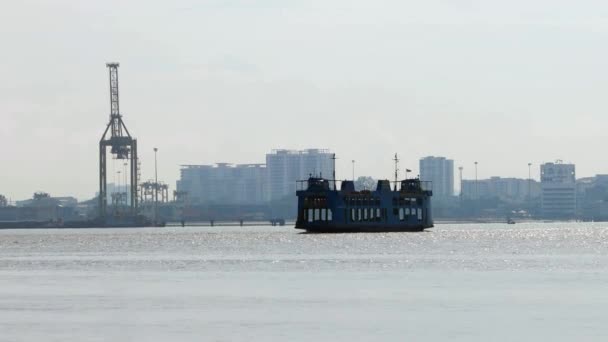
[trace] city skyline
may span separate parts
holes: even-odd
[[[225,167],[260,166],[266,167],[267,163],[259,161],[250,163],[244,163],[228,162],[224,160],[222,161],[214,161],[207,163],[197,163],[176,165],[178,172],[182,172],[185,167],[193,166],[196,167],[210,167],[215,168],[219,166]],[[58,194],[52,193],[43,189],[39,189],[31,193],[26,193],[24,197],[13,197],[3,194],[10,202],[21,201],[30,199],[33,193],[38,192],[49,193],[54,196],[75,196],[79,201],[92,199],[99,195],[97,192],[89,196],[79,197],[76,192],[70,192]],[[411,170],[408,173],[410,178],[420,176],[420,169],[419,165],[421,161],[427,158],[448,158],[441,156],[425,156],[418,159],[417,163],[418,167],[403,165],[401,157],[398,155],[400,159],[400,179],[405,179],[405,169]],[[336,180],[350,180],[352,177],[352,160],[344,160],[343,162],[348,164],[341,168],[346,172],[339,174],[338,160],[343,159],[336,154]],[[458,178],[458,167],[464,165],[450,158],[448,160],[453,163],[453,185],[454,192],[453,196],[458,196],[461,190]],[[109,172],[115,176],[111,176],[107,184],[110,188],[116,186],[123,188],[126,183],[120,179],[121,167],[117,167],[115,171]],[[392,173],[384,176],[375,177],[374,175],[365,174],[361,174],[355,168],[355,179],[362,177],[371,177],[378,180],[383,179],[391,180],[394,174],[394,160],[391,159],[389,165],[392,169]],[[487,181],[493,178],[517,179],[526,180],[528,176],[522,177],[518,177],[507,175],[485,175],[482,177],[478,171],[478,177],[479,181]],[[278,151],[300,152],[312,150],[326,151],[328,153],[334,155],[333,151],[330,153],[331,149],[321,148],[305,148],[301,150],[294,150],[282,148],[271,149],[271,153]],[[539,182],[541,178],[540,168],[543,163],[563,162],[559,159],[554,161],[546,161],[536,164],[532,163],[532,171],[534,165],[538,165],[538,173],[531,172],[530,179]],[[474,182],[475,178],[474,167],[475,169],[475,161],[469,166],[470,176],[463,172],[463,181]],[[179,176],[174,180],[169,182],[159,177],[159,182],[169,185],[170,191],[179,190],[177,184],[180,180]],[[596,173],[590,176],[577,176],[577,180],[604,174]],[[151,178],[141,178],[140,183],[148,181],[155,181]],[[323,176],[330,179],[331,175]],[[326,174],[331,173],[326,170]],[[268,152],[265,153],[267,158]],[[482,165],[478,162],[478,166]],[[462,167],[466,170],[466,166]]]
[[[12,4],[11,15],[0,21],[6,50],[21,53],[3,55],[0,110],[4,119],[0,134],[11,146],[0,156],[3,172],[0,181],[0,193],[11,199],[29,198],[36,190],[88,199],[98,190],[97,144],[109,114],[106,61],[121,62],[121,110],[132,134],[138,139],[143,181],[153,178],[153,147],[159,147],[159,179],[175,187],[180,165],[230,161],[237,164],[260,163],[263,152],[278,148],[301,149],[321,146],[337,152],[337,177],[350,178],[351,160],[356,160],[356,174],[390,179],[393,172],[392,156],[398,152],[402,167],[412,169],[416,175],[418,160],[425,155],[445,155],[455,160],[455,167],[464,166],[464,178],[472,178],[474,160],[479,162],[479,178],[494,176],[528,178],[527,163],[533,162],[533,178],[538,179],[540,163],[561,159],[576,164],[579,178],[608,173],[608,161],[598,158],[603,152],[606,105],[603,100],[606,76],[604,36],[608,30],[601,14],[608,6],[598,2],[494,2],[472,1],[462,5],[442,2],[264,1],[257,4],[178,1],[167,4],[160,2],[114,2],[99,4],[62,0],[53,2],[33,1]],[[165,22],[171,29],[157,25]]]

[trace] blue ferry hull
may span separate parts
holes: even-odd
[[[319,233],[343,233],[360,232],[364,233],[379,232],[420,232],[427,228],[430,228],[434,226],[426,226],[420,225],[416,226],[412,225],[402,226],[380,226],[358,225],[343,225],[333,224],[333,225],[314,227],[316,226],[304,225],[300,226],[296,225],[295,229],[303,229],[308,232]]]
[[[336,182],[318,178],[311,178],[303,183],[307,188],[296,192],[298,203],[298,215],[295,228],[319,233],[344,232],[414,232],[433,227],[431,207],[431,200],[432,192],[428,183],[415,179],[398,182],[392,187],[389,181],[379,181],[375,191],[355,191],[353,181],[343,181],[340,190],[336,190]]]

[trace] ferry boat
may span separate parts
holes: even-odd
[[[430,182],[426,182],[419,179],[407,179],[399,181],[379,180],[376,189],[372,191],[367,190],[355,191],[354,181],[341,181],[339,191],[337,187],[337,181],[325,179],[321,177],[311,177],[307,180],[297,182],[298,212],[295,228],[305,230],[309,232],[380,232],[403,231],[421,231],[427,228],[433,227],[431,204],[432,191]]]

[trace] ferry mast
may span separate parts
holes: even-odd
[[[397,190],[398,176],[399,168],[398,170],[398,165],[399,161],[397,153],[395,153],[394,159],[395,165],[395,169],[394,174],[395,180],[394,187],[395,191]]]

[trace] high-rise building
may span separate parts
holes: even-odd
[[[184,193],[190,202],[201,204],[261,204],[267,202],[267,168],[262,164],[239,164],[235,165],[226,163],[220,163],[213,165],[184,165],[180,171],[180,180],[177,181],[177,191]]]
[[[432,183],[433,197],[439,199],[445,199],[454,195],[454,164],[453,160],[440,157],[429,156],[424,158],[420,159],[419,163],[420,173],[420,179],[423,181],[431,181]]]
[[[333,155],[328,150],[322,149],[292,150],[279,149],[272,151],[266,155],[266,163],[268,171],[269,196],[270,200],[280,200],[288,196],[290,196],[295,199],[296,181],[306,179],[311,175],[332,178],[333,174]]]
[[[574,218],[576,214],[576,191],[575,168],[575,164],[564,164],[560,161],[553,163],[546,163],[541,165],[541,206],[543,217],[548,218]]]

